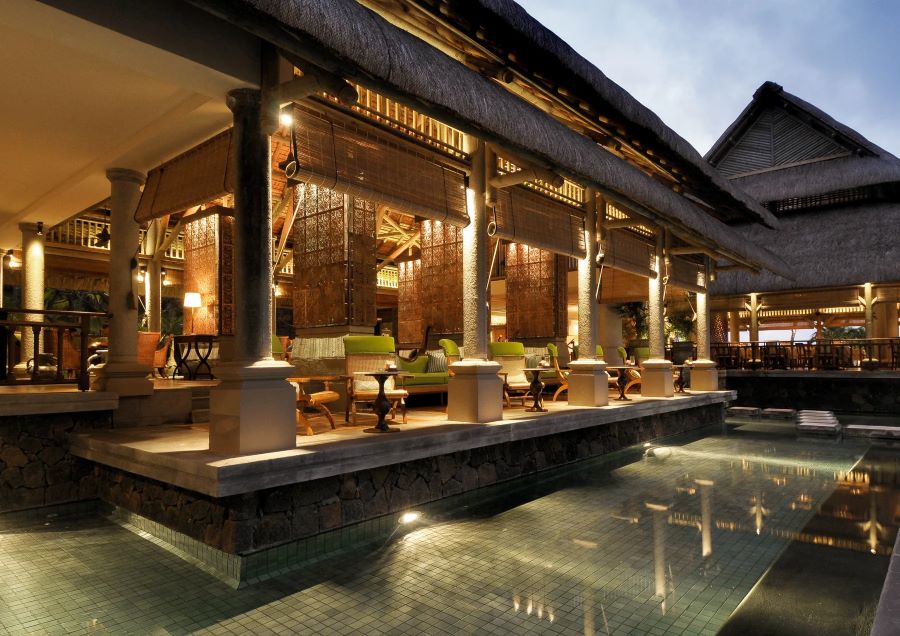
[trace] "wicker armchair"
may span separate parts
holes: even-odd
[[[530,382],[527,378],[524,371],[526,366],[525,349],[523,344],[519,342],[490,342],[489,347],[490,358],[502,365],[499,373],[504,379],[504,399],[507,406],[511,406],[511,399],[516,398],[521,400],[523,407],[530,388]]]
[[[355,423],[358,402],[371,402],[378,396],[378,382],[373,378],[359,375],[355,373],[382,370],[386,364],[396,363],[394,338],[387,336],[345,336],[343,340],[345,355],[345,374],[347,378],[347,402],[345,412],[345,422]],[[388,378],[385,384],[385,395],[392,405],[390,414],[392,419],[396,419],[396,412],[398,408],[402,411],[403,423],[407,423],[406,400],[408,391],[395,388],[394,378]]]

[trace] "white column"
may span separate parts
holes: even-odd
[[[873,288],[872,283],[864,283],[864,294],[863,298],[865,315],[865,338],[875,338],[873,316]]]
[[[750,293],[750,317],[749,340],[752,342],[759,342],[759,313],[760,307],[759,298],[757,293]]]
[[[710,332],[711,324],[708,300],[708,292],[697,292],[696,305],[697,319],[696,323],[697,359],[691,364],[691,390],[702,391],[718,390],[718,374],[715,363],[710,359],[711,351],[710,346],[711,336]],[[705,290],[708,278],[708,263],[706,263],[703,270],[698,277],[698,284]]]
[[[138,273],[137,256],[139,245],[139,226],[133,218],[141,195],[141,188],[146,178],[144,174],[130,169],[114,168],[107,171],[106,175],[111,185],[109,304],[108,311],[113,315],[109,320],[109,350],[107,363],[100,368],[95,383],[95,388],[117,393],[121,396],[151,395],[153,391],[152,381],[148,377],[150,367],[137,364],[138,320],[136,286]]]
[[[731,311],[727,313],[728,321],[729,342],[734,343],[740,342],[740,326],[739,311]]]
[[[648,323],[650,358],[642,363],[641,378],[641,395],[647,397],[673,397],[674,387],[672,362],[665,359],[664,303],[665,289],[664,246],[663,231],[659,230],[656,249],[651,266],[658,276],[649,279]]]
[[[144,279],[146,312],[148,316],[149,331],[156,332],[161,332],[161,255],[155,254],[156,247],[163,238],[160,233],[164,234],[165,230],[161,226],[159,220],[152,220],[149,225],[145,238],[144,247],[144,253],[150,257],[148,261]]]
[[[38,227],[36,223],[22,223],[18,225],[22,233],[22,309],[44,309],[45,271],[45,241],[43,233],[38,234]],[[22,329],[22,352],[21,365],[23,369],[27,361],[35,357],[35,352],[40,348],[35,346],[32,328],[28,327]],[[24,320],[41,322],[45,317],[41,314],[24,314]]]
[[[598,339],[597,304],[596,300],[598,240],[596,231],[598,206],[605,206],[605,200],[598,200],[596,191],[588,187],[585,192],[585,234],[586,256],[578,261],[578,288],[579,358],[569,364],[571,371],[569,377],[568,401],[571,406],[604,406],[608,404],[608,376],[605,362],[596,358],[596,346]]]
[[[296,447],[295,390],[285,381],[294,367],[283,361],[273,361],[271,354],[271,317],[272,251],[270,139],[261,126],[261,92],[255,89],[236,89],[228,93],[227,104],[233,115],[233,146],[235,169],[235,299],[236,315],[233,360],[217,366],[216,371],[221,383],[210,392],[210,416],[209,445],[212,452],[227,455],[251,454],[291,449]]]
[[[489,336],[488,286],[489,278],[488,263],[489,239],[487,232],[488,215],[485,203],[487,173],[494,167],[487,165],[485,145],[479,140],[467,136],[467,149],[472,159],[472,169],[467,190],[467,209],[470,221],[463,231],[463,349],[464,359],[452,365],[453,375],[448,382],[448,420],[468,422],[486,422],[502,419],[502,383],[497,373],[501,365],[487,360]]]

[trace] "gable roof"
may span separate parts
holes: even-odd
[[[707,152],[706,159],[742,189],[764,203],[788,198],[813,196],[846,189],[889,183],[900,182],[900,159],[870,141],[853,129],[843,124],[811,104],[787,92],[777,83],[766,81],[754,94],[750,103]]]

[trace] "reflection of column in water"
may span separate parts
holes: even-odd
[[[860,524],[861,529],[868,533],[867,541],[871,554],[876,554],[878,545],[878,532],[883,529],[881,525],[878,521],[877,512],[877,493],[882,491],[882,487],[878,486],[872,486],[869,493],[870,497],[869,514],[868,521]]]
[[[654,556],[655,582],[655,594],[660,597],[665,601],[666,591],[665,552],[666,523],[669,506],[655,503],[645,503],[646,507],[653,512]]]
[[[593,597],[593,589],[589,587],[585,587],[583,594],[583,612],[584,636],[595,636]]]
[[[712,489],[714,481],[699,479],[695,482],[700,486],[701,508],[701,532],[702,556],[706,557],[712,554],[712,548],[711,529],[713,521],[712,516]]]
[[[751,498],[751,505],[750,512],[754,517],[754,523],[756,534],[760,536],[764,521],[764,517],[769,514],[769,510],[763,506],[763,496],[761,492],[760,494]]]

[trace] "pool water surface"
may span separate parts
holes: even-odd
[[[535,481],[509,485],[507,494],[439,517],[423,509],[417,521],[399,526],[392,539],[378,546],[363,546],[245,589],[234,590],[155,545],[96,515],[61,518],[27,526],[0,526],[0,634],[90,633],[155,634],[589,634],[606,635],[643,634],[857,633],[870,621],[895,539],[897,451],[870,448],[867,441],[796,440],[789,425],[756,424],[688,442],[633,451],[626,465],[595,459]],[[833,564],[841,570],[833,589],[814,580]],[[774,627],[762,625],[763,613]]]

